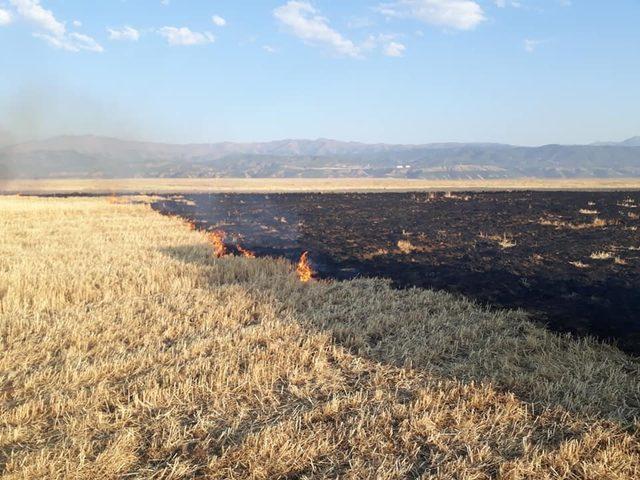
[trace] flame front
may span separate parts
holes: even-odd
[[[214,251],[214,255],[218,258],[225,256],[227,253],[227,249],[224,243],[224,239],[226,235],[224,231],[219,230],[209,233],[209,239],[212,244]]]
[[[243,257],[248,258],[256,258],[256,257],[255,253],[249,250],[243,248],[242,246],[238,245],[236,247],[238,251]]]
[[[304,252],[301,257],[297,265],[296,270],[298,276],[300,280],[304,283],[308,282],[312,279],[313,275],[313,271],[309,263],[308,252]]]

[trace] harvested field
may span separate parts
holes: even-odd
[[[563,179],[551,178],[473,179],[463,180],[371,178],[173,178],[81,179],[48,179],[34,180],[18,179],[6,180],[0,179],[0,193],[47,194],[98,194],[177,193],[267,193],[304,192],[407,191],[508,190],[534,190],[549,191],[566,190],[593,191],[610,190],[640,190],[640,178],[570,178]]]
[[[169,197],[153,204],[159,211],[184,217],[201,229],[225,230],[230,245],[239,244],[260,255],[283,256],[294,262],[303,251],[307,251],[318,276],[324,278],[381,277],[391,279],[396,286],[432,288],[466,296],[492,306],[525,309],[537,321],[556,331],[595,336],[613,341],[629,352],[640,354],[640,194],[636,192],[456,192],[449,193],[416,192],[412,193],[291,194],[247,195],[222,194]]]
[[[487,310],[448,293],[417,289],[395,290],[381,279],[301,283],[294,273],[295,265],[282,259],[215,256],[207,236],[177,219],[157,214],[144,202],[100,198],[60,199],[0,197],[0,471],[5,478],[239,478],[522,479],[558,478],[631,479],[640,474],[640,362],[611,346],[559,336],[529,322],[523,313]]]

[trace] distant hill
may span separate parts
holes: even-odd
[[[45,140],[11,145],[0,146],[0,178],[116,178],[141,177],[388,177],[437,179],[539,177],[545,178],[582,177],[640,177],[640,136],[615,144],[571,145],[549,145],[538,147],[526,147],[485,143],[446,143],[414,145],[368,144],[325,139],[311,140],[286,140],[256,143],[224,143],[178,145],[120,140],[113,138],[93,136],[62,136]]]
[[[597,142],[591,145],[602,146],[619,146],[636,147],[640,147],[640,136],[635,136],[620,142]]]
[[[640,147],[640,136],[636,136],[631,138],[630,138],[620,143],[619,145],[633,147]]]

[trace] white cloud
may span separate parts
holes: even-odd
[[[387,17],[414,18],[427,24],[464,30],[470,30],[486,20],[483,9],[477,1],[469,0],[397,0],[393,2],[380,4],[377,9],[381,13]]]
[[[11,5],[16,9],[16,13],[22,18],[33,24],[44,32],[38,32],[33,34],[35,37],[43,40],[53,47],[72,52],[88,51],[100,53],[104,51],[103,47],[90,36],[74,32],[68,33],[65,24],[57,20],[53,12],[42,7],[39,0],[10,0]],[[75,21],[71,23],[76,27],[80,25],[80,22]]]
[[[169,26],[165,26],[158,30],[159,34],[167,39],[168,43],[173,46],[189,46],[206,44],[215,42],[215,36],[208,32],[194,32],[186,27],[181,27],[181,28]]]
[[[385,45],[383,49],[383,53],[387,56],[394,57],[402,57],[406,49],[405,45],[398,42],[391,42]]]
[[[268,53],[272,54],[277,53],[277,49],[269,45],[263,45],[262,49]]]
[[[80,50],[85,50],[100,53],[104,52],[104,48],[99,44],[90,36],[78,33],[72,33],[68,35],[69,39],[76,48]]]
[[[306,43],[314,45],[324,45],[329,47],[337,53],[341,55],[353,57],[359,57],[361,52],[359,48],[350,40],[346,38],[341,34],[330,27],[327,19],[321,16],[318,11],[309,2],[303,1],[290,1],[274,10],[274,16],[294,35],[301,39]]]
[[[7,25],[11,23],[13,19],[11,14],[8,10],[0,9],[0,26],[2,26]]]
[[[74,20],[72,23],[74,27],[80,27],[82,26],[82,22],[78,20]]]
[[[52,47],[72,52],[89,51],[99,53],[104,52],[104,48],[92,38],[86,35],[77,33],[71,33],[67,35],[59,36],[42,33],[33,33],[34,37],[39,38],[47,42]]]
[[[508,0],[494,0],[494,4],[499,8],[504,8],[508,6],[510,6],[516,8],[520,8],[522,7],[522,3],[520,1],[516,0],[506,1]]]
[[[109,38],[112,40],[139,41],[140,35],[139,31],[129,26],[126,26],[121,28],[108,28]]]
[[[524,42],[524,50],[530,53],[533,53],[539,45],[543,43],[542,41],[538,40],[529,39],[525,39]]]
[[[225,26],[227,22],[226,21],[224,18],[218,15],[214,15],[212,18],[212,20],[213,24],[219,27],[221,27]]]
[[[39,0],[10,0],[10,3],[15,7],[18,14],[25,19],[36,25],[40,28],[47,31],[56,36],[62,36],[67,32],[64,24],[58,21],[50,10],[47,10],[41,6]]]
[[[104,48],[93,38],[87,35],[73,32],[67,35],[67,41],[73,45],[78,49],[75,51],[79,51],[83,50],[98,53],[104,52]]]
[[[87,51],[96,53],[100,53],[104,52],[104,48],[94,39],[87,35],[74,32],[63,35],[54,35],[46,33],[34,33],[33,36],[46,41],[51,46],[55,48],[77,53],[83,51]]]
[[[371,35],[360,45],[361,51],[368,52],[380,48],[381,53],[387,56],[396,57],[402,57],[406,49],[405,45],[396,40],[400,35],[392,34],[379,34],[377,35]]]

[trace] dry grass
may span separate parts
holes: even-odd
[[[564,229],[579,230],[595,228],[603,228],[612,225],[616,225],[619,223],[615,220],[610,220],[602,219],[596,216],[588,223],[574,223],[552,217],[550,218],[541,218],[538,223],[545,226],[552,226],[558,229]]]
[[[625,208],[638,208],[638,204],[635,204],[635,200],[631,198],[628,198],[616,204],[619,206]]]
[[[483,239],[490,240],[496,243],[503,249],[513,248],[513,247],[517,246],[517,242],[510,236],[505,233],[501,235],[488,235],[482,232],[478,235]]]
[[[290,264],[270,259],[214,258],[206,237],[178,220],[160,216],[142,204],[113,204],[104,199],[31,199],[3,197],[0,203],[0,470],[5,478],[348,478],[529,479],[558,478],[631,479],[640,473],[639,409],[640,365],[613,347],[556,336],[528,322],[522,314],[489,311],[446,294],[419,290],[393,291],[381,280],[300,284]]]
[[[584,263],[583,262],[578,260],[579,261],[570,261],[569,264],[575,267],[580,269],[584,269],[589,268],[589,265]]]
[[[403,254],[411,254],[417,250],[419,249],[408,240],[406,240],[402,239],[397,242],[397,246],[399,251]]]
[[[60,179],[38,180],[0,180],[0,192],[45,193],[136,193],[141,192],[152,193],[239,192],[287,192],[322,191],[326,192],[363,191],[430,191],[449,192],[448,198],[466,199],[459,196],[454,196],[451,192],[455,191],[536,190],[550,191],[557,190],[640,190],[640,178],[602,179],[585,178],[567,179],[542,179],[536,178],[448,180],[426,179],[362,178],[321,178],[317,179],[297,178],[221,178],[201,179],[179,178],[172,179],[150,178],[148,179]]]
[[[449,191],[444,193],[443,198],[448,199],[460,200],[464,201],[468,201],[472,198],[471,197],[467,195],[456,195]]]
[[[591,253],[590,257],[591,259],[600,260],[605,260],[610,259],[614,257],[614,255],[612,252],[604,251],[597,251],[592,253]]]

